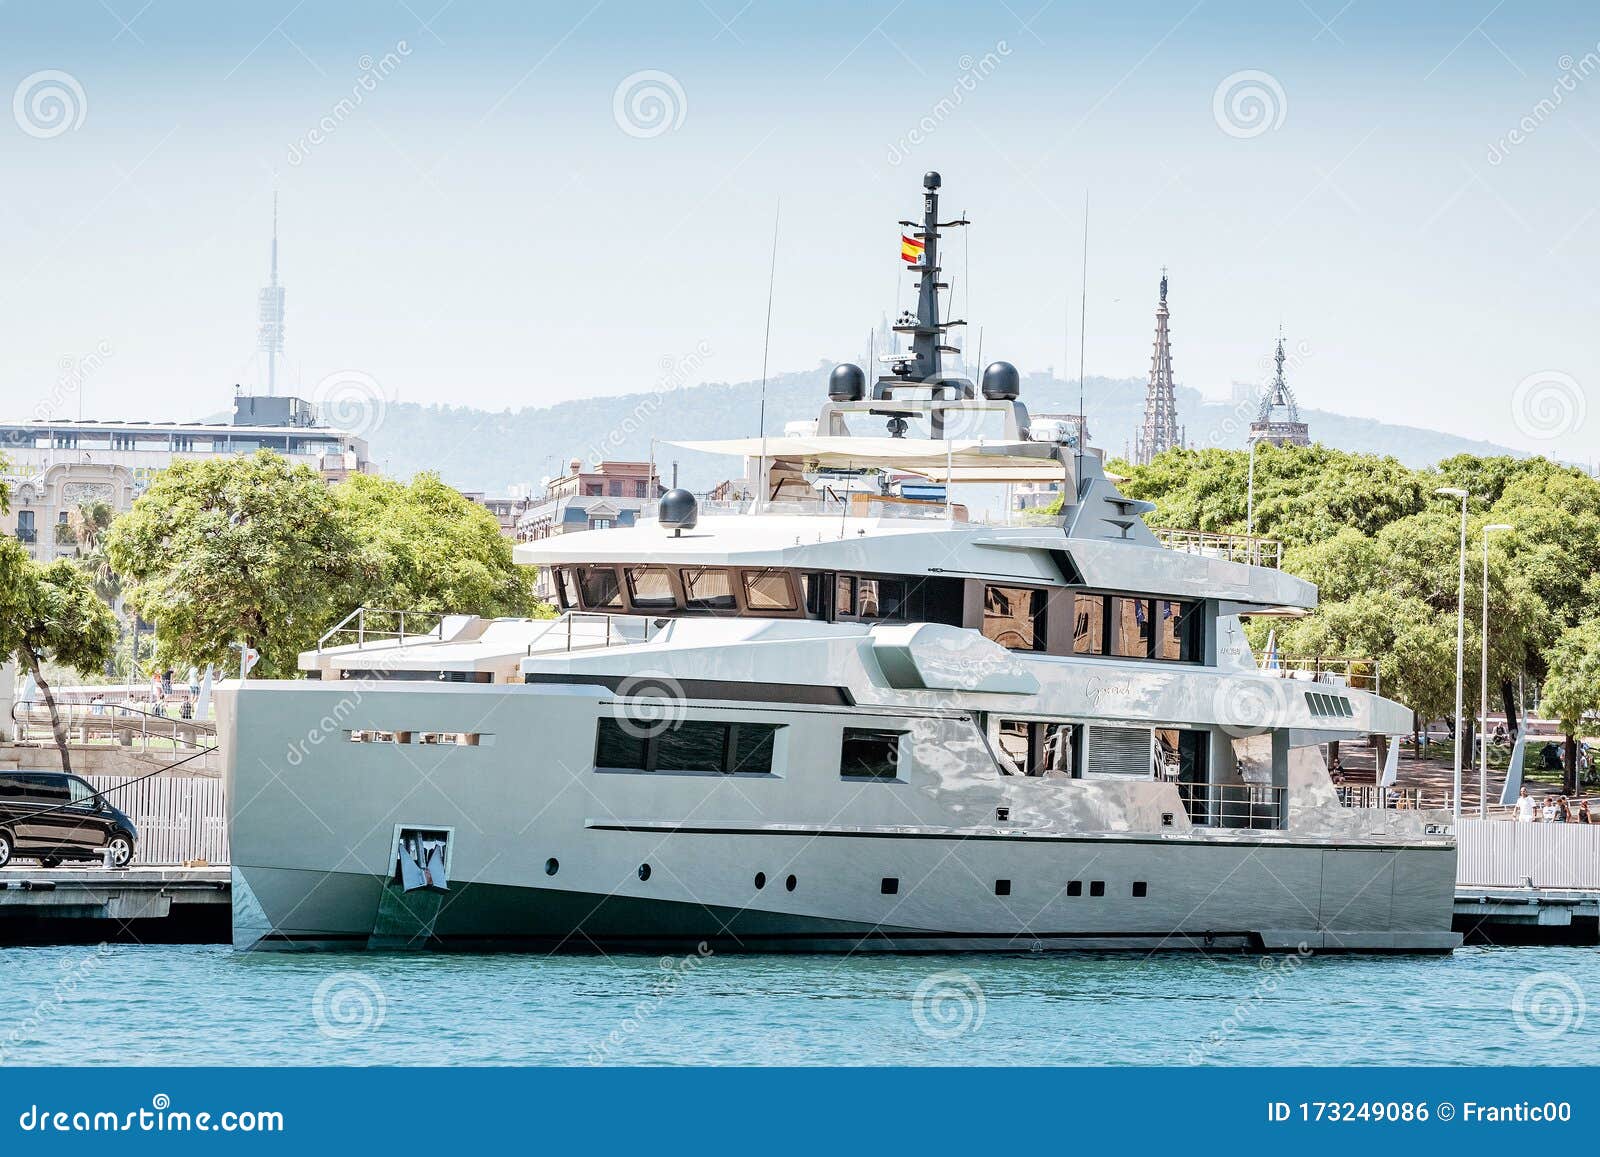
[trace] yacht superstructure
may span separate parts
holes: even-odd
[[[230,793],[237,947],[325,946],[778,951],[1246,948],[1339,951],[1449,951],[1460,939],[1450,930],[1456,855],[1446,816],[1341,806],[1318,745],[1410,731],[1411,711],[1357,686],[1258,670],[1240,616],[1307,613],[1316,589],[1264,562],[1259,543],[1193,535],[1172,549],[1144,524],[1149,505],[1123,496],[1074,426],[1030,423],[1013,367],[997,361],[975,383],[944,371],[937,250],[939,178],[928,173],[919,224],[918,309],[895,328],[911,341],[875,382],[850,364],[835,369],[816,425],[768,438],[683,445],[742,457],[745,477],[723,504],[672,491],[655,519],[518,546],[517,561],[551,569],[561,614],[546,621],[358,612],[300,660],[308,680],[245,682],[222,693],[219,711]],[[1062,482],[1060,515],[987,525],[954,501],[957,485]]]

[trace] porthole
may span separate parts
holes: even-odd
[[[757,890],[764,889],[766,882],[766,877],[764,872],[757,872],[754,878],[754,885]]]
[[[1148,885],[1146,881],[1135,881],[1132,885],[1132,896],[1136,898],[1142,898],[1147,896],[1148,890]]]
[[[548,876],[552,876],[556,875],[560,867],[558,859],[552,857],[546,860],[544,867],[545,872]]]
[[[1090,895],[1093,897],[1103,897],[1105,894],[1105,885],[1104,881],[1091,881],[1090,886]]]
[[[881,894],[886,895],[894,895],[898,894],[899,884],[899,878],[886,877],[881,879],[880,890]]]
[[[1066,894],[1070,897],[1080,897],[1083,892],[1082,880],[1072,880],[1067,885]]]
[[[651,866],[647,863],[642,863],[637,870],[637,874],[640,881],[647,881],[651,875]]]
[[[797,888],[797,877],[794,875],[789,875],[785,882],[785,887],[787,891],[792,892]]]
[[[1004,897],[1011,895],[1011,881],[1008,879],[997,879],[994,884],[994,892],[996,896]]]

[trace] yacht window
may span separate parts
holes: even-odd
[[[1154,658],[1173,661],[1196,662],[1200,661],[1199,646],[1202,603],[1171,600],[1156,600],[1154,604],[1154,618],[1156,626]]]
[[[631,602],[637,607],[646,609],[673,608],[677,607],[677,599],[673,589],[670,573],[665,567],[651,566],[630,567],[627,572]]]
[[[686,720],[673,724],[645,720],[601,718],[597,726],[595,766],[601,770],[676,773],[771,774],[777,725],[763,723]]]
[[[1082,747],[1081,739],[1082,725],[1061,721],[1036,721],[1001,719],[998,726],[998,746],[1003,768],[1008,774],[1050,778],[1073,778],[1081,775],[1078,757]]]
[[[688,606],[705,609],[735,609],[735,604],[728,572],[717,568],[686,568],[683,573]]]
[[[1009,649],[1020,650],[1043,650],[1045,643],[1045,616],[1046,592],[1040,589],[986,585],[984,598],[983,635]]]
[[[901,731],[853,728],[844,728],[841,751],[841,777],[880,780],[895,780],[898,776],[900,738],[907,733]]]
[[[836,580],[835,601],[835,614],[851,616],[855,614],[855,604],[856,580],[854,576],[844,575],[839,575]]]
[[[906,582],[902,579],[875,579],[861,578],[857,584],[858,615],[862,618],[905,620]]]
[[[1074,653],[1099,655],[1105,652],[1106,600],[1104,595],[1077,593],[1074,599],[1075,620],[1074,631]]]
[[[794,599],[787,575],[783,570],[769,570],[745,573],[744,579],[747,603],[751,610],[762,611],[766,610],[791,611],[795,609]]]
[[[814,573],[804,573],[801,578],[804,595],[804,603],[807,614],[813,617],[822,618],[826,617],[824,598],[826,590],[826,576]]]
[[[1151,658],[1153,634],[1151,600],[1118,596],[1111,599],[1114,628],[1111,653],[1116,656],[1134,658]]]
[[[578,598],[576,578],[572,570],[562,569],[555,571],[562,604],[565,609],[578,609],[580,605]]]
[[[615,569],[607,567],[584,567],[579,569],[578,580],[584,605],[590,609],[622,609],[621,593]]]
[[[1159,779],[1176,784],[1191,822],[1198,825],[1211,823],[1207,785],[1209,734],[1203,731],[1182,729],[1156,729],[1154,748],[1155,775]]]

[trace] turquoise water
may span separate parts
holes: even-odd
[[[372,1064],[1304,1064],[1600,1064],[1600,949],[1467,948],[1450,957],[1380,958],[1048,956],[828,957],[449,956],[235,954],[224,947],[88,947],[0,949],[0,1063],[201,1065]]]

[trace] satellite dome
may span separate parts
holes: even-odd
[[[1002,361],[992,363],[983,370],[981,387],[984,398],[990,400],[1016,400],[1020,392],[1020,375],[1013,364]]]
[[[866,384],[865,374],[861,367],[850,363],[844,363],[835,367],[829,376],[828,393],[830,399],[837,402],[859,401],[865,398]]]
[[[687,489],[676,488],[669,491],[660,499],[658,509],[658,521],[663,528],[672,530],[677,534],[686,529],[693,529],[697,525],[698,505],[694,494]]]

